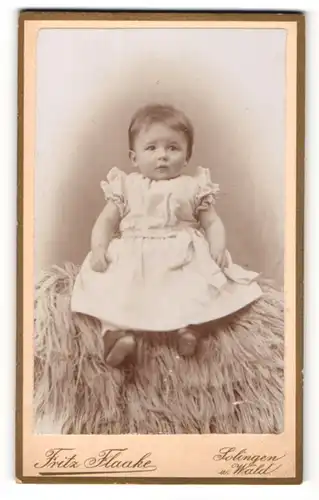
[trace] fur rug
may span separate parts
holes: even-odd
[[[284,317],[283,294],[267,281],[261,282],[264,294],[261,299],[236,314],[205,329],[198,351],[194,357],[182,359],[177,353],[174,334],[138,334],[136,354],[120,369],[106,366],[103,359],[103,350],[99,322],[83,315],[71,313],[69,305],[71,292],[78,267],[67,263],[63,268],[55,267],[44,273],[36,287],[35,306],[34,359],[34,404],[35,432],[61,434],[115,434],[136,433],[140,434],[199,433],[280,433],[283,429],[283,389]]]

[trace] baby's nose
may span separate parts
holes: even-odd
[[[160,149],[159,147],[158,153],[158,157],[161,158],[165,158],[167,156],[167,152],[166,148],[162,147]]]

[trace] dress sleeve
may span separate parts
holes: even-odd
[[[215,205],[217,199],[220,191],[219,186],[211,181],[210,173],[209,169],[198,166],[196,176],[195,174],[196,186],[194,204],[194,211],[196,216],[198,216],[199,211],[207,210],[213,205]]]
[[[118,167],[113,167],[107,175],[106,180],[101,181],[100,185],[104,193],[104,196],[106,201],[110,200],[116,205],[119,210],[121,217],[124,216],[127,204],[126,200],[125,191],[125,186],[126,174],[122,171],[117,168]]]

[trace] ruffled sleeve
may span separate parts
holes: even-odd
[[[121,217],[125,216],[126,207],[125,184],[126,174],[122,171],[117,168],[118,167],[113,167],[110,171],[107,176],[106,181],[101,181],[100,185],[104,193],[105,199],[106,201],[110,200],[115,203],[119,210]]]
[[[209,169],[198,166],[196,176],[195,174],[196,186],[194,204],[194,211],[196,217],[200,211],[206,210],[216,203],[220,190],[219,185],[212,182]]]

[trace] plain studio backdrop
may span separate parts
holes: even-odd
[[[60,265],[67,261],[80,265],[89,250],[92,225],[105,204],[99,181],[105,178],[110,168],[115,165],[127,172],[132,171],[128,156],[127,131],[131,116],[138,107],[149,102],[171,103],[182,109],[192,121],[195,129],[194,152],[186,172],[191,173],[198,164],[210,168],[213,181],[220,184],[221,192],[217,209],[225,224],[229,249],[235,262],[276,280],[281,285],[283,281],[284,231],[285,104],[285,58],[286,36],[284,30],[216,29],[53,29],[40,31],[37,49],[37,122],[35,194],[35,275],[54,264]]]

